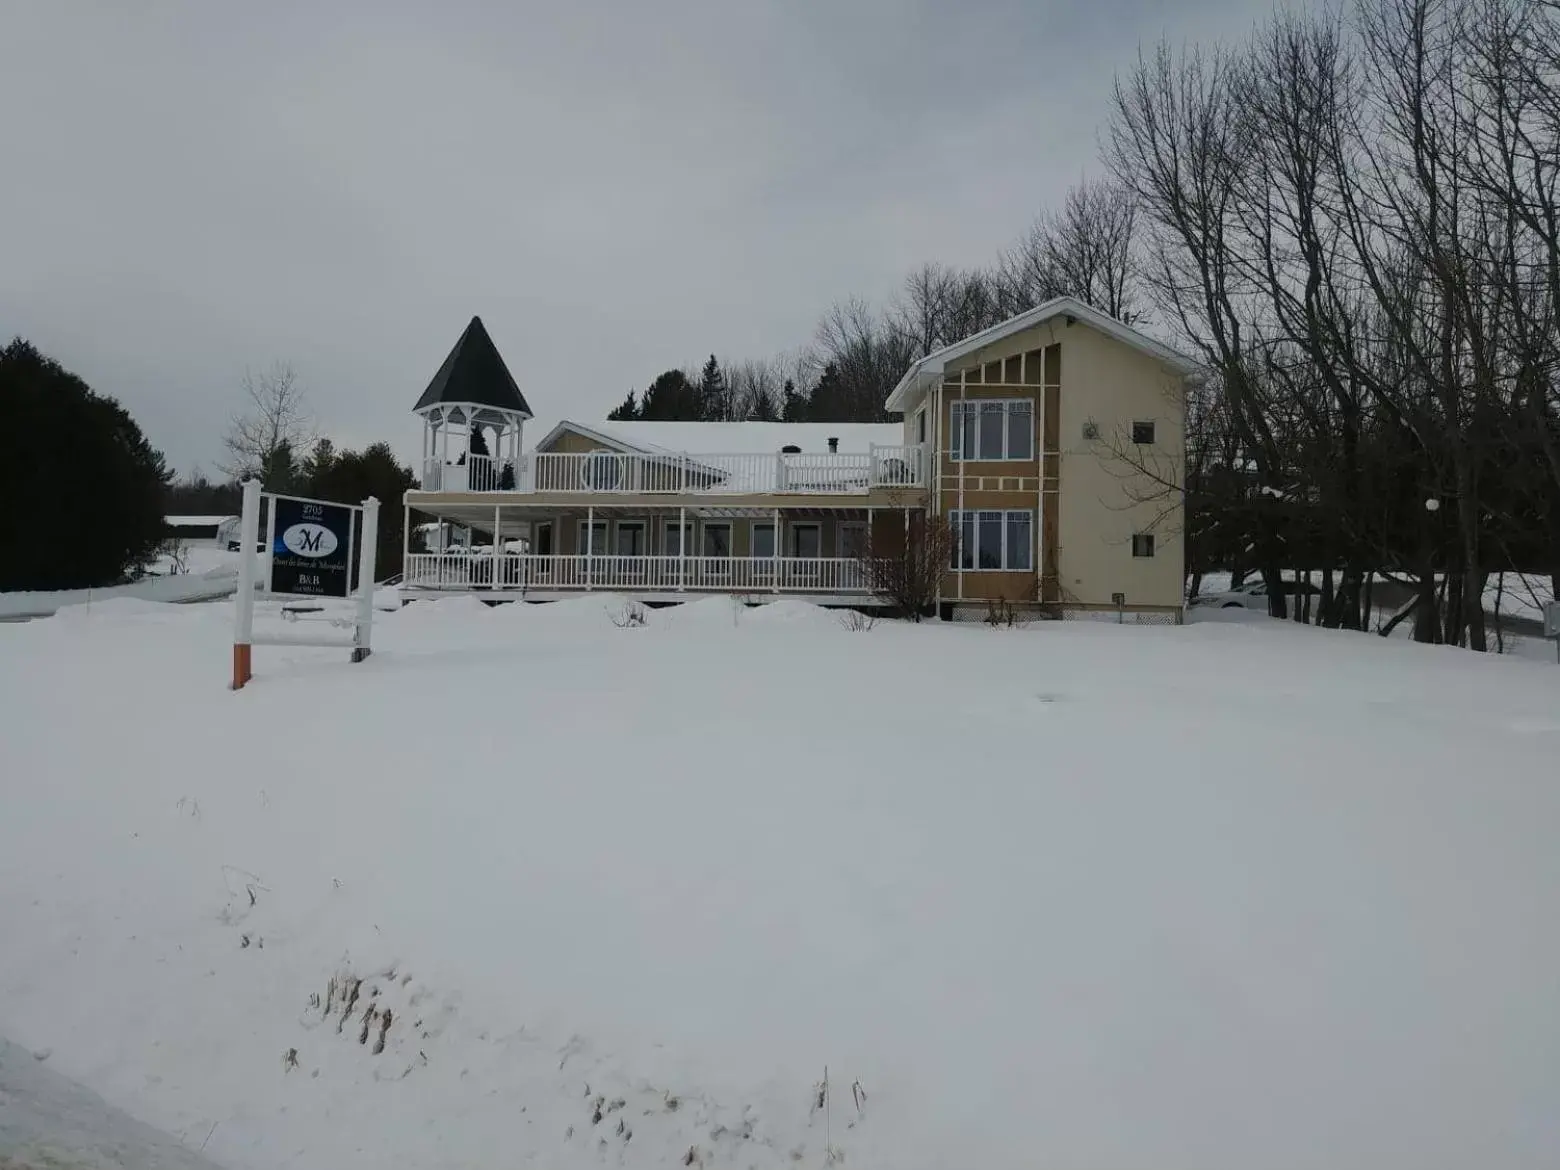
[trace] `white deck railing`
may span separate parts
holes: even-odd
[[[463,463],[454,464],[435,459],[424,462],[422,490],[454,492],[571,492],[653,494],[853,494],[883,487],[917,487],[926,485],[926,462],[923,446],[872,446],[865,453],[708,455],[685,453],[628,454],[603,451],[582,454],[530,453],[522,456],[518,469],[505,469],[488,456],[468,456]]]
[[[416,589],[464,591],[470,590],[577,591],[599,590],[638,593],[686,592],[868,594],[868,583],[861,562],[852,558],[752,558],[740,557],[612,556],[501,554],[497,559],[497,585],[493,555],[473,554],[409,554],[405,559],[404,585]]]

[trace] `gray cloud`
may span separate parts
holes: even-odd
[[[710,353],[759,357],[806,342],[822,308],[852,293],[880,299],[918,262],[984,263],[1093,163],[1111,77],[1147,41],[1242,34],[1265,6],[1257,0],[1182,3],[854,2],[527,4],[337,2],[328,4],[92,3],[61,1],[8,4],[0,52],[0,104],[6,128],[0,200],[0,334],[23,334],[127,406],[180,469],[214,462],[243,369],[287,359],[300,371],[324,430],[351,445],[382,437],[415,451],[411,404],[471,314],[481,314],[539,415],[597,417],[660,370]]]

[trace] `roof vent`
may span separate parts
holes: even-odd
[[[802,449],[798,446],[793,444],[789,444],[782,447],[781,452],[783,454],[800,454]]]
[[[830,437],[827,439],[828,449],[831,454],[838,453],[838,447],[839,439],[836,437]]]

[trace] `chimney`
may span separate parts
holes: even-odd
[[[827,441],[829,453],[833,454],[838,453],[838,443],[839,441],[837,437],[829,437]]]

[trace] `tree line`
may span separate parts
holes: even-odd
[[[1183,392],[1189,431],[1184,459],[1108,435],[1101,440],[1140,500],[1184,501],[1189,570],[1260,574],[1276,616],[1285,616],[1284,575],[1315,574],[1321,594],[1301,615],[1328,626],[1366,630],[1387,591],[1418,639],[1488,647],[1483,595],[1491,572],[1540,572],[1560,591],[1560,4],[1553,0],[1358,0],[1349,7],[1274,15],[1238,41],[1147,50],[1117,76],[1102,127],[1102,175],[1079,184],[986,268],[922,265],[886,306],[848,300],[825,313],[810,344],[789,360],[705,366],[700,376],[670,371],[620,406],[614,417],[804,419],[882,421],[884,398],[912,360],[1061,293],[1153,332],[1201,361],[1206,373]]]

